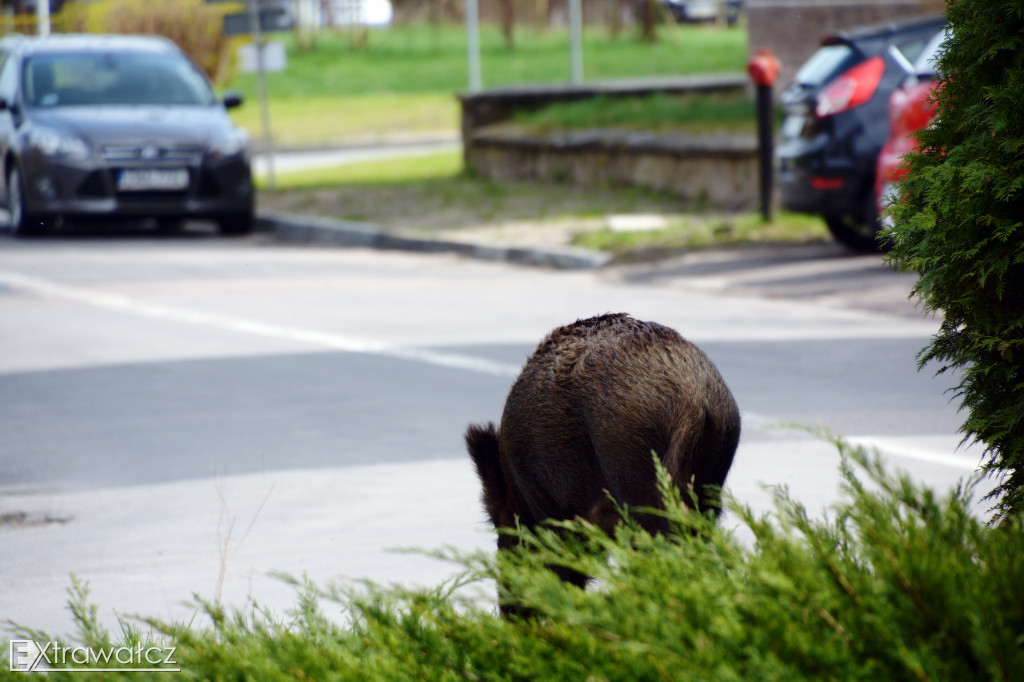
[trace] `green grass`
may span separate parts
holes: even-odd
[[[311,96],[307,98],[271,98],[269,102],[271,125],[276,143],[285,146],[313,146],[322,143],[368,138],[377,138],[391,134],[443,131],[454,131],[458,128],[459,114],[458,102],[453,95],[438,93],[380,93],[363,95]],[[236,123],[250,132],[256,142],[263,143],[263,131],[259,100],[248,96],[244,107],[232,111],[232,117]]]
[[[464,91],[468,84],[465,28],[452,25],[436,26],[414,25],[372,30],[366,48],[354,48],[345,37],[328,33],[322,34],[313,49],[299,51],[289,35],[282,37],[288,48],[288,66],[284,72],[267,75],[268,89],[279,99],[390,93],[454,93]],[[584,38],[585,79],[594,80],[641,76],[744,71],[746,59],[746,36],[743,30],[683,28],[679,42],[664,40],[650,45],[625,36],[614,40],[598,30],[588,31]],[[569,82],[568,36],[565,32],[520,30],[515,50],[506,50],[497,31],[485,26],[480,36],[484,87],[512,84]],[[232,85],[255,96],[257,79],[251,75],[238,75]]]
[[[589,219],[613,213],[676,213],[681,209],[678,198],[666,193],[634,188],[611,187],[603,188],[574,187],[522,181],[499,183],[472,177],[462,172],[462,159],[458,152],[355,163],[335,168],[280,174],[277,178],[277,191],[265,190],[265,180],[260,178],[260,209],[327,216],[374,223],[383,227],[424,231],[455,230],[512,222],[530,222],[542,226],[547,222],[566,219]]]
[[[756,107],[752,98],[745,94],[709,94],[676,96],[657,94],[652,96],[624,99],[601,96],[586,100],[553,104],[538,111],[518,113],[513,119],[515,123],[531,129],[543,131],[557,129],[583,129],[620,127],[658,132],[680,130],[696,133],[721,132],[755,132]]]
[[[289,49],[286,71],[267,75],[273,137],[281,144],[305,144],[348,137],[421,130],[458,130],[459,112],[455,94],[468,89],[466,38],[464,27],[416,25],[371,31],[365,48],[355,48],[345,36],[323,33],[313,49],[298,50],[291,35],[281,37]],[[584,39],[584,72],[586,81],[642,76],[743,71],[746,59],[746,33],[739,29],[683,27],[654,44],[637,42],[628,31],[615,40],[599,29],[586,32]],[[510,84],[569,82],[568,36],[562,31],[539,32],[525,28],[517,32],[517,49],[507,50],[497,30],[486,26],[480,34],[484,88]],[[229,86],[245,93],[248,103],[233,116],[257,138],[262,135],[255,75],[238,74]]]
[[[618,232],[607,229],[577,235],[573,241],[574,245],[610,253],[618,261],[647,260],[689,250],[717,246],[736,246],[760,243],[803,243],[828,240],[829,233],[823,220],[818,216],[784,212],[776,214],[771,222],[765,222],[759,212],[734,215],[708,215],[696,214],[682,215],[661,230]]]
[[[427,155],[363,162],[323,169],[277,174],[277,191],[267,191],[265,178],[258,178],[261,209],[329,216],[372,223],[385,227],[419,230],[425,233],[508,223],[535,222],[538,237],[551,222],[571,220],[590,221],[612,214],[648,213],[663,216],[669,224],[663,229],[625,233],[599,228],[575,236],[572,244],[609,253],[618,261],[650,260],[698,248],[764,243],[806,243],[830,239],[821,217],[783,212],[766,224],[759,213],[717,215],[698,205],[683,206],[675,195],[637,188],[609,187],[577,187],[523,181],[496,183],[463,174],[461,153],[455,151]]]
[[[693,134],[726,133],[755,134],[757,113],[755,101],[747,93],[670,95],[661,93],[649,96],[624,99],[601,96],[585,100],[552,104],[536,111],[522,111],[514,116],[513,122],[525,128],[540,132],[569,129],[622,128],[658,132],[682,131]],[[774,113],[776,127],[781,125],[784,113],[780,107]]]
[[[988,528],[973,515],[972,483],[941,494],[886,471],[878,460],[840,442],[842,502],[815,518],[783,488],[777,489],[771,511],[763,516],[732,500],[724,524],[684,511],[683,498],[661,470],[660,480],[670,535],[650,536],[627,518],[612,538],[583,521],[516,533],[524,550],[497,558],[490,552],[463,553],[450,548],[429,554],[461,565],[462,575],[438,587],[320,586],[285,577],[299,592],[292,612],[272,615],[258,606],[259,594],[247,609],[235,611],[202,601],[191,624],[146,621],[144,629],[129,624],[113,637],[97,623],[98,606],[88,604],[85,588],[74,582],[70,606],[78,621],[76,643],[102,651],[118,645],[171,646],[183,680],[290,680],[713,680],[1014,681],[1024,669],[1024,604],[1019,577],[1024,573],[1024,520],[1013,515],[999,528]],[[47,679],[167,680],[168,673],[114,672],[83,674],[54,672]],[[533,618],[505,621],[495,615],[491,595],[500,576],[502,601],[531,610]],[[559,582],[549,567],[561,565],[599,580],[585,591]],[[43,642],[54,638],[22,627],[14,635]],[[0,679],[23,677],[0,664]]]

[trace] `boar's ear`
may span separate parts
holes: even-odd
[[[505,482],[500,460],[497,432],[492,422],[485,425],[470,425],[466,431],[465,438],[468,451],[474,463],[483,488],[482,501],[487,512],[496,526],[506,525],[509,521],[505,518],[508,514]]]

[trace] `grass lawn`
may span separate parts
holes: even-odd
[[[756,121],[755,101],[744,93],[736,94],[708,94],[675,96],[663,94],[625,99],[601,96],[586,100],[554,104],[534,112],[521,112],[514,117],[514,122],[528,128],[541,131],[564,129],[584,129],[620,127],[657,132],[683,129],[696,133],[719,132],[719,131],[755,133]]]
[[[312,96],[305,98],[272,99],[269,104],[273,137],[277,145],[303,147],[352,139],[374,138],[391,134],[458,130],[459,110],[457,102],[452,95],[439,93],[400,94],[395,92],[363,95]],[[250,132],[257,143],[262,141],[263,133],[258,99],[247,96],[245,105],[231,113],[235,121]]]
[[[825,241],[829,239],[823,219],[818,216],[785,212],[777,213],[770,222],[765,222],[759,211],[739,214],[690,213],[668,216],[665,227],[652,230],[618,232],[605,228],[580,234],[573,238],[573,245],[608,252],[619,262],[650,260],[690,250],[713,247],[738,246],[762,243],[804,243]]]
[[[298,145],[387,133],[459,129],[459,112],[456,94],[467,89],[466,38],[464,27],[416,25],[371,31],[365,48],[357,48],[343,35],[323,33],[313,49],[298,50],[290,34],[282,37],[289,51],[286,71],[267,75],[269,102],[275,142],[285,145]],[[666,31],[659,43],[640,43],[628,31],[615,40],[598,28],[584,35],[584,72],[586,81],[642,76],[743,71],[746,59],[746,33],[742,29],[685,26]],[[506,49],[497,30],[485,26],[480,36],[484,88],[508,84],[568,82],[569,78],[568,35],[564,32],[520,29],[515,50]],[[229,86],[245,93],[248,103],[232,115],[258,139],[262,136],[256,77],[240,73]]]
[[[526,128],[542,132],[563,129],[625,128],[656,132],[685,131],[696,135],[721,132],[754,134],[756,130],[756,105],[754,99],[746,93],[730,94],[693,94],[679,95],[657,94],[649,96],[624,99],[601,96],[580,101],[556,103],[537,111],[522,111],[513,118],[514,122]],[[776,108],[777,125],[781,125],[783,114],[781,108]]]
[[[674,195],[635,188],[613,187],[588,188],[532,182],[496,183],[467,176],[462,171],[461,153],[449,153],[350,164],[331,169],[278,174],[276,192],[260,191],[259,206],[264,210],[321,215],[371,223],[387,228],[411,230],[424,234],[481,235],[501,240],[511,238],[532,243],[568,243],[609,252],[618,261],[649,260],[697,248],[771,242],[800,243],[829,239],[823,220],[813,216],[783,213],[767,224],[755,213],[723,214],[712,207],[687,205]],[[664,228],[639,232],[614,232],[606,227],[606,217],[615,214],[651,214],[662,217]]]
[[[261,209],[329,216],[373,223],[388,228],[427,231],[475,229],[495,224],[527,221],[537,224],[568,219],[590,219],[611,213],[656,212],[676,212],[682,209],[679,199],[669,195],[633,188],[584,188],[527,182],[497,183],[470,177],[462,172],[461,153],[453,152],[428,156],[357,163],[332,169],[282,174],[277,179],[278,191],[260,191],[259,204]]]

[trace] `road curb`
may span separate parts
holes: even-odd
[[[257,230],[269,233],[281,240],[294,243],[324,246],[359,247],[387,250],[400,250],[427,253],[453,253],[477,259],[567,269],[592,269],[602,267],[610,261],[610,255],[576,247],[534,247],[487,244],[428,238],[402,231],[385,230],[372,224],[313,216],[267,212],[258,212],[256,224]]]

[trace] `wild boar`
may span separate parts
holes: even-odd
[[[740,417],[736,402],[715,366],[702,351],[670,328],[619,313],[598,316],[555,329],[536,348],[510,390],[500,424],[470,425],[464,438],[482,484],[482,503],[495,527],[534,526],[546,520],[585,519],[610,532],[620,518],[609,496],[622,507],[661,507],[651,452],[655,453],[689,501],[691,488],[698,497],[698,508],[718,511],[717,491],[725,482],[740,436]],[[636,519],[652,533],[666,530],[663,518],[644,514]],[[563,579],[582,586],[587,578],[569,571],[556,571]],[[515,538],[499,533],[499,550],[515,544]]]

